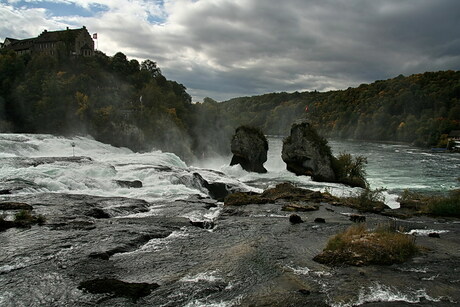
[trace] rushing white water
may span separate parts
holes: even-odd
[[[203,189],[198,185],[193,183],[193,172],[198,170],[189,167],[174,154],[157,151],[146,153],[134,153],[130,150],[125,148],[118,148],[98,142],[90,138],[84,137],[65,138],[50,135],[10,134],[0,134],[0,158],[2,162],[0,168],[0,182],[7,182],[13,180],[33,183],[30,188],[23,189],[17,193],[54,192],[103,196],[119,196],[143,199],[149,201],[186,199],[187,196],[199,194],[205,196]],[[200,170],[200,174],[206,179],[212,182],[218,178],[220,182],[238,185],[244,188],[251,189],[233,178],[220,176],[209,170]],[[87,157],[93,159],[59,160],[50,163],[36,163],[37,159],[45,157],[73,157]],[[121,180],[129,181],[140,180],[143,184],[142,188],[131,189],[126,187],[121,187],[114,181]]]
[[[231,160],[231,156],[221,158],[208,161],[202,161],[198,164],[202,167],[217,169],[228,175],[233,177],[251,186],[263,189],[276,185],[277,183],[290,182],[302,187],[317,191],[323,191],[327,190],[331,193],[338,196],[346,196],[360,192],[360,188],[352,188],[339,184],[323,182],[316,182],[307,176],[298,176],[286,170],[286,165],[281,158],[282,142],[282,138],[276,137],[268,137],[269,149],[267,156],[267,161],[264,165],[268,172],[264,174],[250,173],[243,170],[241,166],[237,165],[233,166],[229,166],[229,161]]]
[[[173,201],[197,194],[205,196],[206,191],[194,182],[193,173],[197,172],[209,182],[221,182],[247,190],[259,191],[275,184],[288,181],[313,190],[327,191],[339,196],[359,193],[359,189],[350,188],[340,184],[313,182],[310,177],[297,176],[287,171],[281,157],[282,138],[269,137],[268,161],[264,164],[268,171],[266,174],[248,173],[239,166],[229,166],[230,157],[198,162],[195,166],[188,166],[174,154],[157,151],[145,153],[135,153],[126,148],[118,148],[98,142],[88,137],[78,137],[68,138],[49,135],[15,134],[0,134],[0,182],[15,180],[31,183],[30,187],[23,189],[17,193],[54,192],[103,196],[119,196],[143,199],[147,201]],[[386,204],[397,208],[396,194],[407,188],[422,191],[444,191],[460,187],[460,183],[457,179],[460,174],[460,154],[435,154],[405,145],[332,141],[330,144],[334,153],[346,152],[367,157],[369,163],[366,169],[371,187],[389,189],[385,192]],[[140,180],[143,184],[143,188],[133,189],[118,186],[115,180]],[[88,157],[92,159],[52,161],[47,163],[38,163],[34,160],[43,157],[74,157]]]

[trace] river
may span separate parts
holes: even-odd
[[[360,189],[337,184],[313,182],[309,177],[295,175],[287,171],[280,157],[282,138],[270,137],[266,174],[247,173],[238,166],[229,166],[230,157],[209,159],[189,166],[175,155],[155,150],[147,153],[137,153],[98,142],[89,137],[61,137],[50,135],[16,134],[0,134],[0,202],[26,203],[33,207],[32,213],[43,215],[46,220],[45,226],[34,226],[28,229],[12,228],[0,233],[0,306],[188,306],[283,306],[287,300],[294,307],[299,303],[320,306],[351,306],[372,302],[403,301],[413,303],[446,301],[446,306],[460,299],[458,291],[458,271],[458,255],[443,256],[433,262],[434,253],[409,263],[394,267],[358,270],[329,268],[311,260],[321,251],[328,238],[351,223],[348,218],[352,209],[323,204],[319,211],[302,213],[305,223],[294,226],[289,224],[289,213],[281,211],[279,204],[249,205],[242,208],[227,208],[220,202],[210,199],[199,177],[210,183],[225,183],[231,190],[259,192],[278,183],[289,181],[301,187],[343,195],[359,193]],[[437,154],[405,145],[354,142],[333,140],[330,144],[334,153],[346,152],[366,156],[368,180],[372,188],[386,188],[386,204],[396,207],[397,194],[406,188],[424,192],[445,192],[458,186],[460,156],[456,154]],[[108,293],[93,294],[82,291],[81,284],[98,278],[113,278],[127,282],[158,284],[159,288],[138,301]],[[440,232],[448,240],[427,241],[429,237],[420,238],[430,244],[438,243],[445,253],[454,252],[457,241],[458,222],[416,221],[404,222],[408,230],[428,227]],[[119,184],[120,181],[133,182],[142,181],[142,187],[130,188]],[[375,223],[386,221],[386,216],[368,215],[368,221]],[[1,214],[6,220],[14,218],[15,211],[4,210]],[[209,229],[199,228],[193,222],[208,222]],[[314,222],[316,217],[326,218],[327,223],[319,225]],[[441,286],[432,286],[433,277]]]

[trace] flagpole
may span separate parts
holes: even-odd
[[[96,50],[98,50],[98,34],[97,33],[93,33],[93,40],[97,41],[96,42]]]

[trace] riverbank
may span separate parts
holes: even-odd
[[[395,304],[402,306],[414,303],[418,306],[455,306],[460,300],[459,280],[460,256],[459,219],[440,219],[421,216],[401,220],[370,213],[364,213],[369,228],[390,221],[416,237],[416,244],[424,247],[423,252],[405,263],[386,266],[326,266],[312,260],[324,247],[331,236],[353,224],[349,216],[358,213],[355,209],[323,202],[315,203],[319,210],[297,213],[304,222],[295,225],[289,222],[290,212],[280,210],[291,201],[279,199],[274,203],[237,206],[225,206],[210,199],[191,197],[187,200],[170,202],[147,202],[135,199],[47,193],[31,195],[10,195],[1,197],[1,201],[27,203],[33,207],[33,214],[42,215],[47,220],[43,226],[34,225],[27,229],[9,229],[1,233],[2,256],[0,270],[0,302],[2,306],[55,306],[59,305],[76,306],[94,305],[105,306],[350,306],[358,305],[383,306]],[[92,293],[83,287],[84,283],[99,279],[151,285],[137,296],[128,295],[124,292]],[[212,222],[205,227],[197,221],[198,217]],[[312,205],[312,203],[299,201],[298,205]],[[440,237],[430,237],[427,233],[437,233]],[[318,218],[323,219],[325,223],[314,222]]]

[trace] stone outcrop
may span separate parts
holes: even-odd
[[[287,204],[283,206],[281,210],[283,211],[300,212],[316,211],[319,210],[319,206],[317,205],[311,205],[297,204],[291,203],[293,204]]]
[[[240,164],[244,170],[249,172],[266,173],[267,171],[263,165],[267,160],[268,143],[267,140],[262,132],[256,128],[245,126],[239,126],[236,130],[231,142],[231,149],[233,156],[230,165]]]
[[[141,188],[143,187],[143,183],[139,180],[127,181],[129,180],[115,180],[115,183],[119,186],[125,188]]]
[[[274,203],[281,200],[293,202],[295,201],[319,203],[324,202],[336,202],[337,198],[329,194],[296,187],[289,183],[282,183],[273,188],[269,188],[260,194],[252,192],[238,192],[230,194],[225,198],[224,202],[225,206],[238,206],[252,204],[261,204]],[[284,205],[285,211],[313,211],[318,209],[319,207],[312,205],[301,205],[289,204],[285,206]]]
[[[207,189],[209,196],[214,199],[220,201],[224,201],[224,199],[229,193],[228,188],[226,184],[221,182],[215,182],[211,183],[207,181],[198,173],[193,173],[194,180],[195,178],[203,188]]]
[[[296,224],[303,223],[303,221],[299,215],[295,214],[291,214],[289,218],[289,220],[292,224]]]
[[[311,176],[313,180],[322,181],[334,182],[336,179],[331,163],[333,157],[325,139],[319,136],[307,121],[303,120],[299,120],[292,125],[290,135],[283,141],[282,158],[286,164],[288,170],[298,175],[306,175]]]

